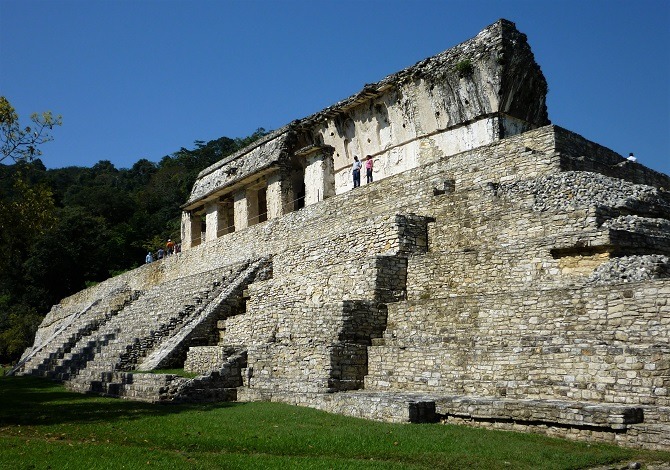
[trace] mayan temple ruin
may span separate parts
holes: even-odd
[[[149,401],[276,401],[377,420],[400,422],[443,422],[531,432],[652,449],[670,449],[670,178],[549,122],[545,101],[548,86],[524,35],[508,20],[499,20],[469,40],[374,83],[364,85],[358,93],[311,116],[293,122],[202,171],[182,209],[182,252],[110,279],[53,305],[13,373],[48,377],[63,381],[70,390]],[[353,190],[351,172],[353,157],[372,156],[374,181]],[[140,373],[154,369],[182,368],[198,377]]]

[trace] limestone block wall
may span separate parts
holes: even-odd
[[[44,328],[104,297],[119,289],[141,290],[164,281],[181,277],[233,263],[252,257],[281,252],[289,245],[299,246],[310,240],[318,239],[321,234],[331,232],[346,217],[352,224],[358,219],[389,211],[427,213],[424,202],[431,199],[434,190],[442,188],[447,180],[453,181],[459,192],[469,188],[490,189],[487,183],[508,184],[523,180],[534,181],[533,177],[558,173],[568,160],[573,170],[580,164],[589,165],[587,159],[578,159],[579,155],[595,145],[555,126],[549,126],[537,130],[510,137],[498,142],[431,163],[365,189],[364,194],[350,192],[340,195],[335,203],[327,201],[224,237],[185,253],[167,258],[162,262],[143,266],[132,272],[123,274],[63,300],[44,320]],[[522,198],[529,204],[535,204],[538,194],[531,198],[525,193],[531,188],[519,186],[508,198],[518,201]],[[649,171],[647,183],[670,188],[667,176],[655,174]],[[629,167],[619,167],[624,179],[637,178],[641,172]],[[563,201],[560,209],[569,209],[564,198],[547,198],[536,208],[541,212],[549,201]],[[614,161],[625,162],[623,158],[602,148],[601,154],[608,154]],[[621,186],[619,194],[628,194],[631,186]],[[568,135],[569,149],[561,147],[566,140],[563,135]],[[565,182],[564,186],[585,182],[574,180]],[[641,193],[640,198],[645,199],[654,196]],[[561,227],[557,220],[554,226]]]
[[[370,342],[370,335],[366,335],[362,330],[355,333],[352,329],[356,324],[364,324],[378,336],[382,333],[386,310],[360,302],[346,302],[338,304],[327,304],[317,308],[289,307],[274,324],[267,342],[255,342],[248,346],[248,366],[246,386],[253,389],[304,392],[329,392],[341,390],[360,388],[367,369],[367,346]],[[307,316],[315,317],[313,321],[306,321]]]
[[[657,280],[650,283],[576,289],[561,289],[530,292],[464,296],[410,301],[390,305],[387,328],[383,339],[369,350],[369,374],[366,378],[366,389],[426,391],[438,392],[448,395],[470,395],[538,399],[559,398],[614,403],[668,405],[670,401],[668,353],[670,349],[667,333],[670,323],[669,280]]]
[[[561,169],[565,171],[575,170],[580,171],[589,171],[640,184],[644,184],[657,187],[662,187],[668,190],[668,176],[638,163],[622,160],[619,155],[604,147],[594,142],[587,141],[577,134],[563,129],[556,133],[556,145],[562,149]]]
[[[598,268],[612,263],[608,253],[636,252],[640,241],[646,241],[646,254],[667,251],[667,191],[593,174],[560,171],[567,160],[575,170],[580,160],[557,145],[558,128],[548,128],[524,134],[405,173],[402,179],[390,178],[363,191],[370,211],[383,210],[388,204],[435,219],[428,226],[428,253],[408,255],[407,302],[388,303],[388,320],[383,338],[371,337],[372,346],[368,348],[365,390],[491,397],[514,400],[543,400],[616,403],[660,407],[667,407],[668,345],[667,280],[657,280],[652,284],[626,284],[634,290],[612,288],[613,278],[605,286],[591,283]],[[265,398],[308,403],[287,395],[291,389],[306,393],[319,391],[291,380],[291,370],[271,363],[273,354],[296,363],[301,370],[312,372],[304,358],[314,359],[319,367],[326,367],[325,359],[313,347],[305,345],[306,356],[297,356],[293,350],[268,343],[249,355],[263,358],[247,385]],[[298,258],[314,269],[329,258],[310,245]],[[634,433],[654,434],[650,427],[665,425],[646,424],[623,439],[632,442]],[[326,409],[338,409],[337,399],[326,405],[314,399]],[[310,381],[326,386],[326,378],[310,376]],[[662,408],[652,408],[649,415],[662,414]],[[267,338],[280,343],[268,328]],[[289,334],[279,336],[284,341],[293,340]],[[287,277],[294,271],[278,268]],[[297,315],[290,323],[302,323]],[[648,183],[658,182],[653,174]],[[316,276],[317,286],[325,281]],[[262,385],[254,389],[255,379]]]
[[[425,220],[419,217],[391,216],[372,219],[370,224],[360,224],[353,227],[341,226],[340,231],[276,255],[273,260],[274,278],[250,285],[246,313],[226,319],[222,328],[221,344],[245,345],[248,349],[248,387],[273,390],[333,391],[360,387],[367,368],[367,347],[375,337],[380,337],[385,324],[386,307],[379,302],[397,300],[405,295],[406,258],[393,254],[426,249]],[[382,256],[370,256],[377,252],[390,253]]]
[[[230,358],[240,353],[240,349],[233,347],[209,346],[198,346],[189,348],[187,357],[183,364],[185,372],[190,373],[208,374],[213,371],[219,371],[228,364]],[[241,370],[236,374],[241,378]],[[234,385],[237,386],[241,385],[241,383]]]
[[[347,233],[341,227],[372,223],[373,231],[356,240],[343,238],[330,249],[351,246],[370,255],[397,251],[402,247],[376,241],[380,227],[375,225],[374,217],[393,217],[399,213],[431,216],[438,206],[451,198],[459,198],[471,188],[473,194],[489,192],[489,204],[484,204],[486,197],[472,197],[478,203],[459,212],[454,208],[445,209],[445,218],[429,225],[434,245],[439,236],[434,228],[451,221],[453,226],[461,226],[460,232],[450,230],[444,246],[457,243],[458,233],[465,241],[495,221],[501,213],[489,218],[486,213],[501,204],[521,203],[536,212],[557,211],[550,221],[530,224],[536,236],[525,230],[524,237],[550,235],[566,224],[583,232],[584,227],[578,223],[594,225],[592,218],[601,215],[591,213],[584,203],[574,208],[564,202],[572,200],[565,191],[571,184],[589,188],[590,182],[576,178],[560,183],[561,191],[546,191],[551,185],[549,176],[557,174],[569,161],[572,171],[582,164],[591,169],[591,163],[579,156],[593,148],[613,161],[625,162],[623,158],[555,126],[549,126],[504,139],[498,142],[430,163],[367,187],[341,194],[337,197],[215,240],[194,249],[121,275],[65,299],[46,316],[37,338],[44,338],[69,316],[75,315],[100,299],[113,297],[114,292],[123,290],[142,291],[162,283],[268,254],[284,252],[290,246],[300,247],[318,243],[330,233]],[[621,184],[617,194],[634,194],[630,202],[617,203],[623,211],[639,210],[643,205],[646,212],[664,213],[667,202],[667,193],[653,188],[639,189]],[[617,170],[625,179],[670,187],[669,177],[624,166]],[[434,195],[444,188],[446,182],[451,182],[457,194]],[[533,186],[539,177],[545,177],[541,192]],[[307,264],[310,256],[295,252]],[[598,191],[591,191],[586,198],[598,197]],[[560,211],[574,211],[569,215],[560,215]],[[541,263],[554,263],[543,256]],[[536,217],[531,211],[525,217]],[[608,199],[598,204],[611,204]],[[280,262],[278,274],[282,275]]]
[[[454,185],[426,199],[425,212],[436,220],[428,226],[429,253],[410,256],[408,263],[408,301],[390,305],[386,336],[370,348],[366,389],[417,391],[539,398],[566,397],[576,400],[606,400],[607,393],[631,404],[650,399],[666,407],[663,395],[667,380],[667,340],[656,341],[667,333],[667,285],[628,294],[637,300],[626,307],[642,326],[631,343],[623,333],[605,329],[599,337],[598,318],[610,316],[609,301],[620,310],[623,304],[601,298],[606,288],[584,287],[596,267],[607,264],[610,254],[663,253],[668,250],[668,193],[653,186],[639,185],[589,172],[552,173],[568,160],[572,169],[578,166],[577,154],[591,145],[570,140],[569,148],[561,147],[563,131],[556,128],[552,135],[535,131],[506,139],[518,144],[531,134],[540,137],[511,152],[499,153],[505,142],[453,157],[440,165],[442,172],[430,173],[430,166],[423,169],[430,177],[447,174]],[[567,331],[581,331],[582,336],[563,338]],[[553,148],[543,148],[544,137],[552,141]],[[648,183],[658,183],[658,178],[651,173]],[[597,152],[615,158],[606,148]],[[505,165],[496,160],[504,155]],[[642,218],[634,213],[654,215]],[[469,158],[476,152],[477,163]],[[637,181],[638,171],[629,180]]]
[[[606,212],[611,216],[618,212],[612,209],[620,202],[619,212],[658,210],[665,203],[662,197],[651,197],[656,188],[647,187],[641,196],[629,187],[625,188],[626,198],[609,202],[602,195],[606,186],[603,182],[619,181],[593,176],[579,185],[556,183],[557,177],[550,193],[562,200],[566,194],[575,194],[568,209],[539,203],[538,192],[499,187],[497,196],[485,189],[436,196],[432,205],[435,222],[429,225],[430,252],[424,257],[410,257],[408,298],[413,299],[428,297],[434,292],[468,293],[481,292],[495,292],[501,289],[532,287],[540,283],[546,288],[558,287],[587,275],[613,255],[632,254],[666,253],[670,244],[668,225],[670,211],[665,210],[665,217],[648,218],[630,215],[606,219]],[[585,192],[583,199],[578,193]],[[610,207],[605,212],[601,207]]]

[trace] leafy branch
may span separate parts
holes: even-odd
[[[42,154],[39,146],[54,139],[50,132],[54,126],[62,126],[62,115],[55,116],[49,111],[38,113],[33,113],[30,118],[33,124],[22,129],[19,123],[19,118],[14,108],[4,96],[0,96],[0,142],[1,148],[0,163],[9,157],[16,162],[23,161],[31,161]]]

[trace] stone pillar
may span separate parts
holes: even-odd
[[[258,190],[254,189],[246,188],[246,202],[247,208],[248,226],[256,225],[260,222],[259,217],[259,205]]]
[[[309,146],[298,151],[296,155],[306,158],[305,179],[305,207],[335,195],[335,181],[334,176],[333,147],[327,146]]]
[[[236,231],[259,223],[258,198],[258,190],[247,188],[234,193],[234,222]]]
[[[236,231],[244,229],[248,226],[248,212],[246,196],[246,192],[243,188],[243,190],[237,191],[234,195],[234,225]]]
[[[187,250],[200,244],[201,242],[201,226],[200,217],[196,215],[191,211],[182,211],[181,232],[181,240],[182,250]]]
[[[219,206],[218,201],[214,200],[207,203],[205,207],[206,215],[206,225],[207,229],[205,235],[205,242],[209,241],[214,240],[218,237],[220,219],[219,212]]]
[[[187,211],[182,211],[181,222],[181,239],[182,251],[187,250],[191,247],[192,239],[192,235],[191,214]]]
[[[218,212],[219,219],[218,226],[219,226],[218,235],[219,236],[234,232],[235,229],[234,224],[234,203],[231,197],[227,197],[219,201],[219,205]]]
[[[282,171],[277,171],[268,177],[267,198],[268,219],[274,219],[292,211],[293,207],[293,190],[287,176]]]

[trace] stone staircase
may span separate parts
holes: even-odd
[[[90,381],[88,392],[109,396],[122,397],[140,401],[155,402],[202,402],[235,401],[237,397],[237,390],[242,384],[242,370],[246,365],[246,351],[238,350],[231,353],[223,365],[218,369],[191,379],[172,374],[158,374],[135,372],[109,372],[101,374],[99,378]]]
[[[203,311],[216,314],[217,306],[226,300],[230,285],[238,285],[240,276],[249,280],[249,269],[255,273],[268,262],[257,261],[253,263],[246,262],[226,269],[198,275],[162,284],[146,292],[141,298],[115,317],[115,321],[99,332],[99,341],[94,344],[85,344],[78,352],[77,370],[68,369],[66,388],[80,392],[93,392],[116,396],[135,378],[119,375],[119,371],[131,371],[149,354],[156,349],[162,349],[167,354],[179,347],[187,348],[189,344],[181,344],[187,337],[178,334],[203,323]],[[212,336],[215,332],[214,328],[206,328]],[[181,341],[173,341],[176,336],[180,336]],[[206,336],[200,340],[212,341]]]
[[[137,370],[145,371],[168,366],[176,360],[179,365],[183,365],[186,357],[186,348],[205,341],[209,344],[218,342],[218,331],[216,327],[219,319],[230,314],[227,303],[230,299],[243,299],[244,291],[252,282],[259,281],[270,276],[272,265],[270,257],[263,257],[249,264],[231,276],[215,297],[203,308],[191,315],[183,315],[166,325],[169,335],[159,348],[154,348],[152,352],[141,361]]]
[[[166,377],[155,374],[132,374],[123,371],[132,371],[142,362],[145,370],[161,367],[181,367],[189,345],[215,344],[217,340],[216,322],[229,306],[242,301],[242,292],[253,280],[266,278],[271,275],[271,259],[266,257],[250,261],[246,261],[190,276],[164,282],[141,291],[134,291],[125,286],[92,301],[87,305],[76,304],[71,307],[56,307],[56,328],[26,354],[12,372],[18,375],[35,375],[65,382],[67,388],[74,391],[99,393],[117,396],[126,396],[153,401],[192,399],[199,393],[204,397],[235,398],[235,387],[241,385],[240,366],[246,363],[246,351],[238,351],[225,367],[197,379]]]
[[[41,344],[37,346],[28,354],[11,370],[9,375],[33,375],[65,380],[59,374],[70,369],[70,363],[78,362],[81,355],[74,352],[78,346],[83,344],[88,351],[95,349],[95,345],[98,340],[91,340],[101,328],[120,312],[143,294],[138,291],[125,290],[121,294],[121,299],[114,295],[110,295],[107,299],[98,299],[84,309],[73,314],[70,319]],[[110,298],[115,300],[113,305],[106,301]],[[112,336],[102,338],[103,342],[108,341]],[[66,369],[56,372],[64,364]]]

